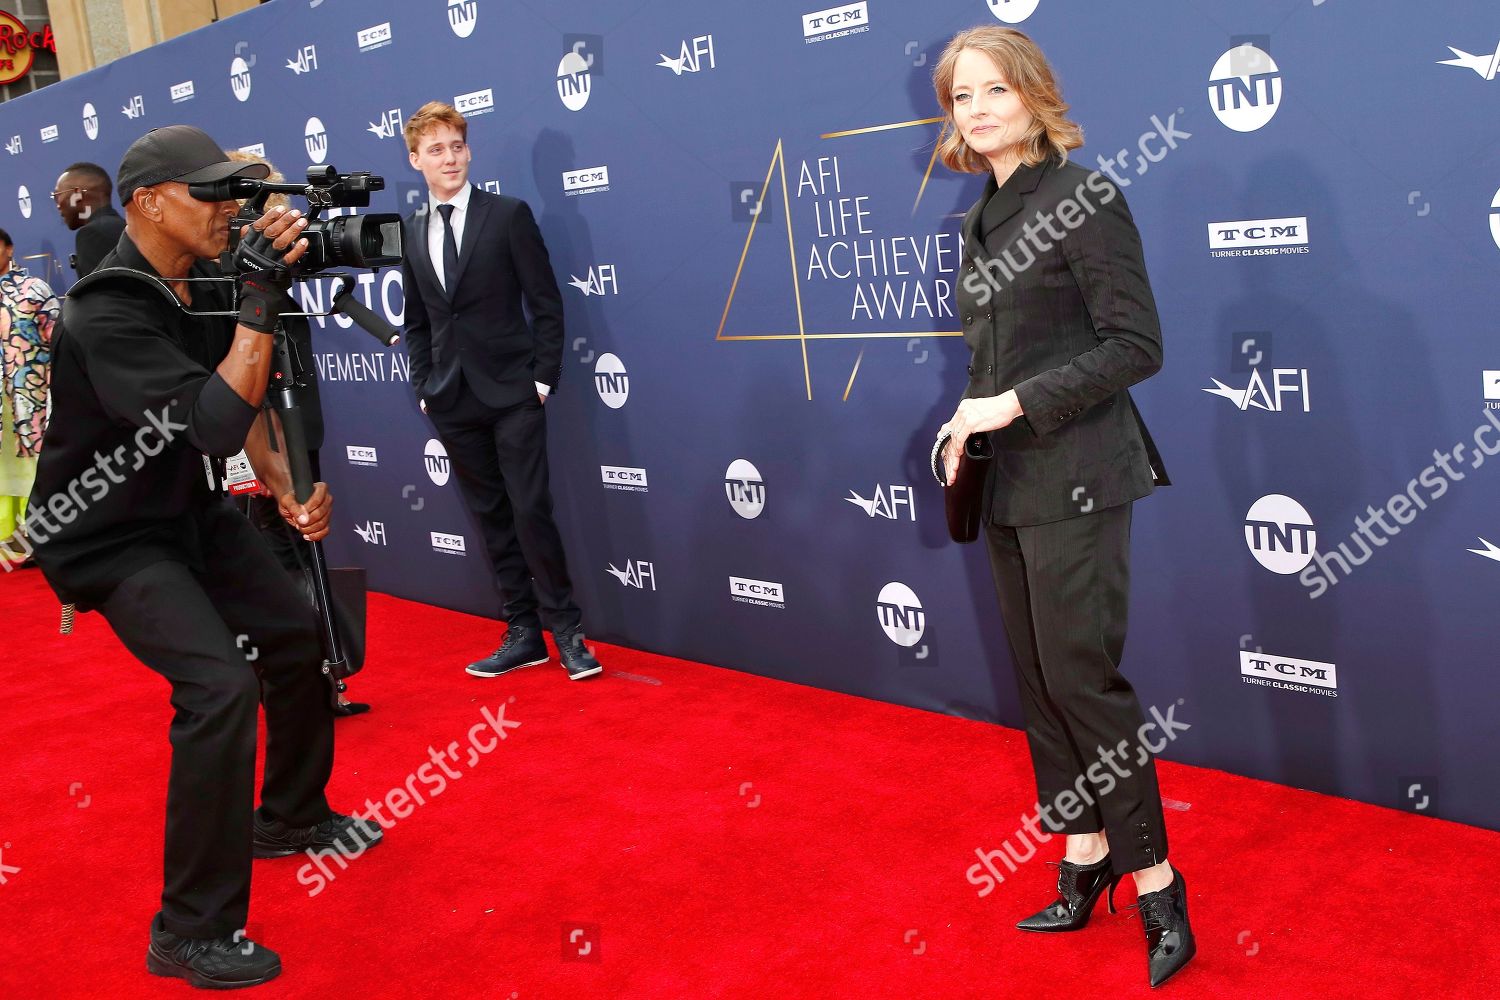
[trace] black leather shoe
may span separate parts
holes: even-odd
[[[1107,886],[1109,911],[1114,914],[1113,891],[1123,876],[1112,873],[1110,858],[1107,854],[1102,860],[1089,865],[1078,865],[1065,860],[1059,863],[1047,862],[1059,868],[1058,883],[1059,898],[1045,909],[1019,922],[1017,926],[1021,930],[1044,932],[1061,932],[1079,930],[1085,927],[1100,896]]]
[[[487,658],[470,664],[465,668],[468,674],[480,677],[496,677],[522,667],[546,663],[549,657],[540,629],[534,627],[513,625],[508,627],[501,646]]]
[[[368,703],[352,702],[340,697],[335,704],[333,710],[336,716],[351,716],[369,712],[371,707]]]
[[[1133,906],[1142,916],[1148,948],[1148,968],[1150,984],[1153,988],[1159,986],[1189,962],[1196,952],[1195,940],[1188,920],[1185,883],[1180,873],[1174,869],[1173,883],[1165,889],[1141,895]]]
[[[583,631],[579,630],[573,632],[554,636],[557,642],[560,658],[571,680],[580,680],[602,673],[602,666],[587,648]]]
[[[293,827],[279,821],[264,821],[257,812],[255,817],[252,850],[254,858],[261,859],[288,856],[311,849],[315,851],[334,847],[347,857],[356,857],[383,840],[383,831],[378,823],[336,813],[321,823],[305,827]]]
[[[162,929],[160,914],[153,920],[146,962],[148,973],[159,976],[183,978],[196,987],[210,989],[232,989],[260,985],[278,976],[282,972],[279,956],[273,951],[255,943],[239,933],[215,939],[186,938]]]

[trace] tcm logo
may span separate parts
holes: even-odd
[[[1266,51],[1248,42],[1226,51],[1212,67],[1209,84],[1209,100],[1215,114],[1226,127],[1239,132],[1254,132],[1269,123],[1279,108],[1282,97],[1282,76],[1275,62]]]
[[[56,124],[43,127],[40,130],[40,136],[41,140],[44,144],[54,142],[59,138],[60,132],[59,128]]]
[[[354,529],[356,533],[365,543],[383,546],[387,545],[386,530],[383,522],[367,521],[363,526],[355,525]]]
[[[851,489],[850,496],[843,499],[862,509],[871,518],[880,517],[891,520],[901,519],[903,507],[908,520],[915,521],[914,496],[910,485],[891,485],[887,489],[878,485],[871,499],[866,499]]]
[[[23,153],[23,143],[20,135],[13,135],[6,144],[5,148],[8,154],[14,156]]]
[[[585,277],[571,276],[569,283],[587,296],[594,295],[619,295],[615,264],[600,264],[589,269]]]
[[[1037,9],[1041,0],[988,0],[988,5],[993,15],[999,20],[1008,24],[1016,24],[1025,22]]]
[[[456,96],[454,100],[454,108],[467,118],[494,112],[494,101],[492,87],[483,90]]]
[[[1280,575],[1295,575],[1311,563],[1316,550],[1317,535],[1314,523],[1307,511],[1295,500],[1285,495],[1274,494],[1261,497],[1247,512],[1244,529],[1246,542],[1256,561],[1265,568]]]
[[[726,494],[731,506],[738,515],[746,519],[755,519],[764,511],[766,492],[764,481],[756,467],[747,460],[737,459],[727,469],[724,481]]]
[[[31,216],[32,204],[32,200],[28,189],[25,185],[21,185],[18,189],[18,208],[23,218],[29,219]]]
[[[1483,375],[1483,386],[1487,409],[1500,409],[1500,370],[1484,370]]]
[[[731,600],[763,606],[778,608],[785,608],[784,588],[779,583],[741,578],[729,577]]]
[[[286,63],[286,68],[298,75],[308,73],[318,69],[318,63],[316,46],[311,44],[298,50],[296,55]]]
[[[608,489],[638,492],[648,492],[649,486],[646,470],[641,468],[615,467],[601,466],[601,474],[603,485]]]
[[[402,135],[403,126],[402,113],[399,107],[386,110],[378,123],[369,123],[367,131],[378,138],[396,138]]]
[[[608,566],[607,572],[614,577],[624,586],[644,590],[649,589],[653,591],[657,590],[654,575],[654,567],[652,563],[644,561],[632,561],[626,560],[624,569],[617,569],[612,562]]]
[[[264,143],[257,143],[239,147],[239,151],[258,158],[264,159],[266,155]]]
[[[357,40],[360,52],[367,52],[390,45],[394,39],[390,21],[375,26],[361,30],[357,34]]]
[[[100,121],[96,108],[92,103],[86,103],[82,110],[82,121],[85,134],[90,141],[96,140],[99,134]]]
[[[170,87],[170,98],[173,103],[182,103],[192,99],[195,95],[194,81],[189,80],[181,83],[175,84]]]
[[[231,64],[230,71],[230,77],[231,87],[236,100],[242,103],[248,101],[251,94],[252,84],[250,65],[243,57],[236,55]]]
[[[378,463],[377,449],[372,447],[356,446],[345,446],[349,463],[356,466],[377,467]]]
[[[132,120],[138,119],[144,116],[144,104],[142,95],[134,95],[130,99],[122,108],[122,114]]]
[[[477,24],[478,10],[477,0],[448,0],[447,17],[450,28],[458,38],[467,38],[471,36]]]
[[[689,41],[682,41],[679,57],[674,58],[660,53],[660,61],[655,65],[673,70],[675,76],[681,76],[684,72],[697,73],[703,70],[716,68],[712,35],[695,36]]]
[[[309,159],[316,164],[322,164],[328,155],[329,147],[328,134],[321,120],[316,117],[311,117],[306,121],[305,132],[305,146]]]
[[[1241,677],[1247,682],[1291,690],[1305,690],[1309,687],[1324,689],[1318,693],[1336,697],[1337,681],[1336,664],[1276,656],[1243,649],[1239,652]]]
[[[868,31],[869,27],[868,4],[863,1],[814,12],[802,16],[805,43],[813,43]]]
[[[450,460],[442,443],[436,439],[429,439],[424,449],[424,463],[425,469],[431,481],[437,486],[445,486],[449,481],[451,473]]]
[[[610,182],[607,165],[563,172],[563,185],[565,194],[572,196],[609,190]]]
[[[466,556],[466,544],[464,536],[447,534],[436,532],[429,532],[433,549],[439,553]]]
[[[577,51],[578,45],[574,49],[565,53],[559,64],[556,81],[558,95],[565,107],[574,112],[581,111],[587,105],[591,92],[591,74],[590,63]]]
[[[1308,221],[1305,216],[1291,218],[1211,223],[1208,227],[1210,249],[1214,257],[1268,255],[1286,253],[1306,253],[1308,244]]]
[[[1493,55],[1474,55],[1452,46],[1447,46],[1455,58],[1439,61],[1439,65],[1444,65],[1471,69],[1487,81],[1493,81],[1500,72],[1500,45]]]
[[[1308,369],[1275,368],[1271,370],[1272,378],[1268,386],[1258,369],[1252,371],[1249,383],[1242,389],[1233,388],[1215,378],[1211,378],[1215,386],[1202,390],[1227,399],[1242,411],[1252,407],[1272,412],[1282,412],[1290,407],[1287,402],[1289,397],[1300,398],[1300,407],[1303,412],[1310,412],[1310,399],[1308,391]]]
[[[625,367],[620,359],[612,353],[606,353],[599,358],[596,364],[594,376],[595,387],[602,401],[612,409],[620,409],[626,404],[629,394],[629,377]]]
[[[877,617],[888,638],[899,646],[912,647],[920,641],[925,631],[925,614],[920,601],[908,585],[898,582],[891,582],[884,586],[877,597]]]

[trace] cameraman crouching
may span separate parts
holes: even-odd
[[[296,210],[272,209],[244,231],[235,259],[240,318],[190,316],[178,304],[197,312],[233,310],[229,284],[185,280],[221,276],[212,260],[227,248],[236,201],[206,202],[191,198],[187,184],[236,176],[265,177],[264,165],[229,163],[218,144],[199,129],[180,125],[153,130],[129,146],[117,182],[128,228],[101,265],[160,277],[170,289],[132,275],[97,275],[69,297],[54,346],[53,417],[44,441],[32,500],[37,563],[61,600],[101,612],[127,649],[171,683],[173,753],[168,788],[162,905],[151,926],[147,970],[204,987],[229,988],[261,984],[281,972],[277,954],[244,939],[253,857],[273,857],[342,844],[352,854],[380,840],[379,826],[331,812],[324,793],[333,761],[333,715],[312,608],[292,586],[255,529],[218,494],[211,461],[246,449],[255,469],[280,498],[280,515],[311,542],[327,535],[332,500],[321,482],[304,505],[293,496],[284,449],[272,451],[260,412],[270,373],[273,334],[280,312],[291,307],[288,273],[306,249],[305,218]],[[260,809],[253,809],[258,704],[264,701],[268,739]],[[256,259],[282,262],[278,270],[257,270]]]

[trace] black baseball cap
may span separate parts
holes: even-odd
[[[238,163],[229,160],[221,147],[204,130],[188,125],[171,125],[154,129],[133,142],[124,154],[118,171],[116,185],[121,204],[128,204],[135,189],[171,181],[190,183],[220,180],[235,176],[266,178],[270,169],[265,163]]]

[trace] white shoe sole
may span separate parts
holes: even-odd
[[[493,678],[502,676],[519,669],[526,667],[544,664],[550,661],[548,657],[539,659],[520,664],[501,672],[476,671],[472,665],[465,668],[465,672],[472,676],[484,678]]]
[[[569,673],[570,680],[582,680],[594,676],[603,672],[602,665],[584,672],[576,673]]]

